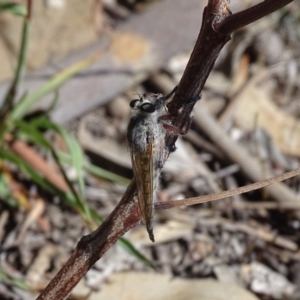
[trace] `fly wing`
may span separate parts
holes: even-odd
[[[154,201],[154,195],[155,191],[154,186],[155,186],[154,179],[154,164],[153,159],[154,157],[153,152],[155,149],[153,143],[149,142],[146,147],[143,151],[131,151],[131,156],[134,175],[136,181],[138,198],[139,205],[142,216],[145,220],[148,233],[151,240],[154,241],[153,228]]]

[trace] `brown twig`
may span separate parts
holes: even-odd
[[[120,202],[111,214],[97,230],[86,236],[82,237],[73,253],[64,266],[52,280],[46,288],[36,300],[47,299],[52,299],[54,300],[65,299],[72,289],[102,255],[126,232],[137,225],[140,221],[141,216],[139,212],[137,203],[131,199],[135,189],[134,180],[128,187],[121,201]]]
[[[279,9],[283,7],[289,3],[293,2],[293,0],[282,0],[278,1],[270,0],[264,0],[264,2],[260,3],[249,8],[245,10],[239,12],[227,17],[226,19],[215,26],[215,29],[219,31],[223,34],[230,34],[235,31],[254,22]]]
[[[300,174],[300,168],[297,169],[275,177],[270,178],[244,186],[234,189],[208,195],[190,198],[189,199],[177,200],[165,202],[159,202],[155,204],[156,210],[173,208],[173,207],[193,205],[222,199],[240,194],[242,194],[259,189],[266,187],[272,184],[280,182],[296,176]]]
[[[222,48],[230,39],[230,28],[238,28],[245,25],[240,17],[230,16],[229,1],[225,0],[209,0],[208,6],[204,9],[202,27],[199,36],[187,67],[181,80],[173,100],[168,106],[170,113],[175,115],[174,125],[181,129],[185,126],[189,118],[194,105],[195,104],[191,102],[199,96],[206,80]],[[137,204],[133,199],[135,192],[135,184],[134,180],[129,186],[125,194],[119,204],[109,217],[96,231],[81,239],[71,257],[65,265],[37,299],[62,299],[68,295],[72,289],[80,279],[114,242],[127,231],[138,224],[141,218],[139,212]],[[248,10],[249,20],[254,20],[270,13],[270,2],[277,2],[276,8],[283,6],[292,1],[282,0],[275,1],[265,1],[261,3],[258,10]],[[171,147],[175,142],[177,138],[173,136],[168,136],[166,141],[167,145]],[[178,113],[180,109],[186,103],[185,109]],[[230,17],[231,22],[225,22]],[[230,23],[234,24],[230,27]]]

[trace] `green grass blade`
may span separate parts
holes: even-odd
[[[90,65],[97,60],[103,55],[104,51],[100,51],[100,52],[92,56],[80,61],[73,65],[60,72],[47,82],[35,91],[27,96],[23,101],[17,104],[12,112],[11,118],[14,120],[22,118],[31,108],[34,104],[40,100],[40,98],[47,94],[56,90],[67,80],[82,70]]]
[[[18,60],[17,67],[15,73],[15,75],[10,87],[7,92],[2,105],[0,114],[0,118],[1,122],[0,123],[4,122],[6,115],[13,109],[14,103],[15,98],[20,81],[25,69],[26,64],[26,60],[28,47],[29,39],[30,19],[27,17],[25,17],[23,23],[23,28],[22,33],[20,50]]]
[[[146,265],[154,269],[155,269],[155,267],[153,263],[148,259],[139,251],[126,239],[124,238],[120,238],[118,241],[118,242],[126,251],[134,256]]]
[[[128,185],[130,182],[130,180],[126,178],[101,168],[97,166],[91,164],[87,162],[84,162],[83,166],[84,170],[92,175],[114,182],[119,183],[123,185]],[[58,155],[61,160],[68,164],[71,164],[72,160],[70,156],[70,155],[67,154],[62,152],[58,152]]]
[[[67,144],[69,152],[71,156],[72,160],[72,164],[76,171],[77,178],[80,192],[82,197],[85,195],[84,176],[83,172],[84,158],[83,152],[80,146],[77,142],[74,137],[70,135],[67,131],[60,127],[59,132],[63,137]]]
[[[20,279],[13,278],[13,277],[8,274],[0,267],[0,282],[5,282],[9,283],[14,286],[20,288],[24,290],[31,290],[31,288],[24,280]]]
[[[25,122],[20,120],[14,122],[15,128],[17,131],[18,137],[21,139],[25,138],[26,140],[31,142],[36,145],[40,146],[49,150],[50,146],[50,144],[48,141],[39,130],[29,122]]]
[[[111,172],[96,166],[88,163],[85,163],[84,167],[86,170],[88,172],[93,175],[98,176],[105,179],[125,185],[128,185],[130,182],[131,181],[127,178],[123,177]]]
[[[8,11],[18,16],[20,16],[25,17],[27,14],[27,8],[22,5],[14,3],[8,2],[4,2],[6,3],[0,3],[0,13],[3,12]]]
[[[10,189],[9,188],[7,180],[5,177],[3,172],[0,172],[0,199],[1,199],[6,203],[12,207],[16,207],[18,206],[18,202],[16,200],[13,196]]]
[[[74,137],[67,133],[68,132],[61,127],[56,126],[58,131],[63,137],[67,143],[68,149],[72,159],[72,165],[75,169],[76,170],[77,180],[81,197],[82,201],[82,208],[84,209],[87,219],[90,220],[91,218],[90,214],[90,210],[83,199],[84,199],[85,193],[85,187],[83,169],[84,162],[84,158],[82,150],[80,146],[77,142]],[[57,158],[59,159],[58,155]]]
[[[54,90],[54,97],[50,104],[48,108],[44,110],[45,115],[49,114],[54,108],[56,105],[58,101],[59,97],[59,92],[58,90]]]

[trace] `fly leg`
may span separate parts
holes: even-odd
[[[178,113],[174,114],[170,114],[164,115],[159,117],[158,120],[162,122],[162,125],[167,132],[174,135],[178,136],[182,136],[187,134],[191,126],[192,121],[192,117],[190,105],[194,106],[195,102],[196,102],[202,97],[198,95],[193,97],[184,104],[183,107]],[[182,129],[180,129],[174,125],[170,124],[176,117],[180,117],[178,116],[182,117],[186,119],[186,123],[184,125]],[[176,150],[176,146],[172,145],[168,150],[172,153]],[[175,91],[176,89],[178,87],[175,87]],[[187,117],[184,116],[187,115]]]
[[[177,136],[182,135],[186,135],[188,132],[190,128],[192,121],[192,115],[189,113],[186,123],[181,130],[175,126],[169,123],[164,123],[167,122],[172,122],[179,114],[184,115],[182,114],[188,113],[188,107],[198,101],[201,97],[197,95],[191,99],[186,102],[182,110],[176,114],[170,114],[164,115],[159,117],[159,120],[162,121],[164,129],[170,133]]]

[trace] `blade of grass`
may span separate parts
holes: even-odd
[[[123,185],[128,185],[130,182],[130,180],[124,177],[118,175],[106,170],[99,167],[91,164],[87,162],[84,162],[83,166],[84,170],[92,175],[114,182],[119,183]],[[58,155],[60,159],[66,163],[70,164],[72,160],[70,156],[67,154],[62,152],[58,152]]]
[[[40,146],[49,150],[50,144],[49,142],[38,129],[29,122],[27,122],[20,120],[18,120],[14,122],[14,123],[16,135],[17,136],[22,140],[25,138],[28,142],[29,141],[38,146]]]
[[[0,13],[3,12],[8,11],[18,16],[20,16],[25,17],[27,14],[27,8],[22,5],[16,3],[6,2],[4,3],[0,3]]]
[[[58,90],[54,90],[54,97],[49,106],[44,112],[45,112],[45,115],[49,114],[54,108],[56,105],[58,101],[59,97],[59,92]]]
[[[83,170],[83,165],[84,159],[82,150],[75,139],[69,134],[63,128],[56,125],[56,126],[55,126],[58,133],[62,135],[66,142],[67,143],[68,149],[71,155],[72,162],[72,166],[75,168],[76,172],[79,189],[82,201],[81,200],[82,206],[88,219],[89,220],[91,219],[90,210],[83,199],[84,199],[85,191],[84,177]],[[55,153],[57,155],[57,159],[59,162],[59,157],[55,151]],[[52,123],[52,125],[55,125],[55,124]]]
[[[3,105],[2,105],[0,117],[1,123],[3,123],[8,112],[13,109],[14,103],[15,98],[20,81],[25,69],[29,38],[30,22],[30,14],[31,0],[28,5],[28,11],[26,17],[24,18],[23,25],[21,40],[21,44],[19,54],[17,65],[14,78],[8,91],[4,99]],[[25,11],[27,9],[24,7]]]
[[[148,259],[139,251],[126,239],[124,238],[120,238],[118,241],[118,242],[126,251],[134,256],[146,265],[154,269],[155,269],[155,267],[153,263]]]
[[[81,148],[73,136],[70,135],[66,130],[61,127],[57,127],[57,132],[61,134],[66,142],[72,161],[72,166],[75,168],[78,182],[79,189],[80,191],[81,197],[84,197],[85,193],[84,179],[83,168],[84,159],[83,152]]]
[[[47,82],[31,94],[27,95],[25,99],[17,104],[12,112],[11,117],[14,120],[22,118],[30,109],[34,104],[40,100],[40,98],[49,93],[58,89],[65,81],[93,63],[106,53],[107,50],[105,49],[83,60],[78,62],[71,66],[60,72]]]
[[[24,290],[31,290],[31,288],[24,280],[20,279],[14,278],[8,274],[0,267],[0,282],[5,282],[9,283],[14,286],[20,288]]]
[[[3,170],[1,170],[0,175],[0,199],[1,199],[6,203],[12,207],[16,207],[18,206],[18,202],[17,201],[13,196],[9,188],[7,178],[6,179]]]

